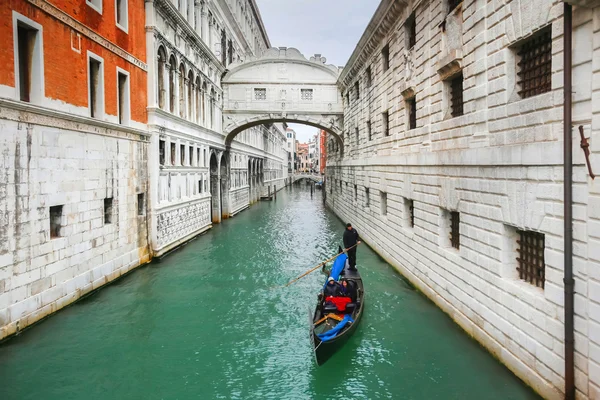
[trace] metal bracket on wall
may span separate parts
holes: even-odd
[[[590,156],[589,145],[588,139],[584,136],[584,130],[582,125],[580,125],[579,128],[581,139],[580,145],[584,152],[589,173],[590,177],[594,180],[595,176],[592,170],[591,164],[589,156]]]

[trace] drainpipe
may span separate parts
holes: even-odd
[[[572,255],[573,246],[572,241],[572,174],[573,170],[572,155],[572,38],[572,6],[565,1],[564,6],[564,49],[563,53],[564,61],[564,180],[564,309],[565,331],[565,400],[575,400],[574,363],[574,287]]]

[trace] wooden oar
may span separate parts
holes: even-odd
[[[339,253],[334,256],[324,261],[315,267],[306,272],[298,277],[290,281],[286,284],[282,286],[277,286],[273,288],[286,287],[287,287],[304,277],[313,272],[328,262],[329,262],[338,257],[341,253]],[[348,248],[343,250],[343,252],[345,252],[357,246],[359,243],[356,244]]]

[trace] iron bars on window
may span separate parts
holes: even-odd
[[[526,98],[551,91],[551,72],[552,46],[551,29],[546,28],[543,32],[527,41],[519,48],[518,55],[520,59],[518,63],[518,84],[520,88],[518,93],[522,98]]]
[[[545,238],[544,234],[535,232],[518,230],[519,238],[517,242],[519,246],[518,251],[519,253],[517,270],[519,273],[519,278],[528,282],[538,287],[544,288],[545,282],[545,261],[544,256],[545,242]]]

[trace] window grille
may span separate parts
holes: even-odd
[[[414,201],[412,200],[408,200],[407,205],[409,207],[407,207],[409,215],[409,226],[413,229],[415,224],[414,219]]]
[[[384,112],[383,114],[382,112],[382,128],[384,136],[389,136],[389,114],[388,112]]]
[[[411,49],[415,46],[416,42],[416,23],[415,14],[413,13],[407,20],[406,25],[407,23],[407,29],[408,41],[407,46],[408,44],[408,49]]]
[[[459,229],[460,223],[460,217],[459,212],[450,212],[451,226],[450,238],[452,247],[459,249],[460,247],[460,233]]]
[[[415,129],[416,127],[416,120],[417,122],[416,113],[416,97],[407,100],[406,102],[409,120],[409,129]]]
[[[448,13],[450,13],[461,3],[462,3],[463,0],[448,0]]]
[[[518,230],[519,238],[517,242],[519,246],[518,250],[519,256],[517,259],[518,263],[517,270],[519,273],[519,278],[528,282],[538,287],[544,288],[545,282],[545,260],[544,256],[545,244],[545,235],[541,233]]]
[[[310,101],[314,100],[313,99],[313,89],[301,89],[301,100]]]
[[[451,79],[450,83],[451,101],[451,113],[452,117],[455,117],[463,115],[463,75],[461,72],[459,75]]]
[[[386,45],[382,50],[381,55],[382,53],[382,60],[383,72],[387,71],[388,70],[390,65],[389,60],[390,62],[389,53],[389,45]]]
[[[266,88],[255,88],[254,90],[254,94],[255,100],[266,100]]]
[[[518,84],[520,88],[518,93],[522,98],[526,98],[551,91],[551,70],[552,48],[551,30],[547,27],[542,33],[530,39],[521,46],[518,51],[518,55],[520,59],[518,63]]]

